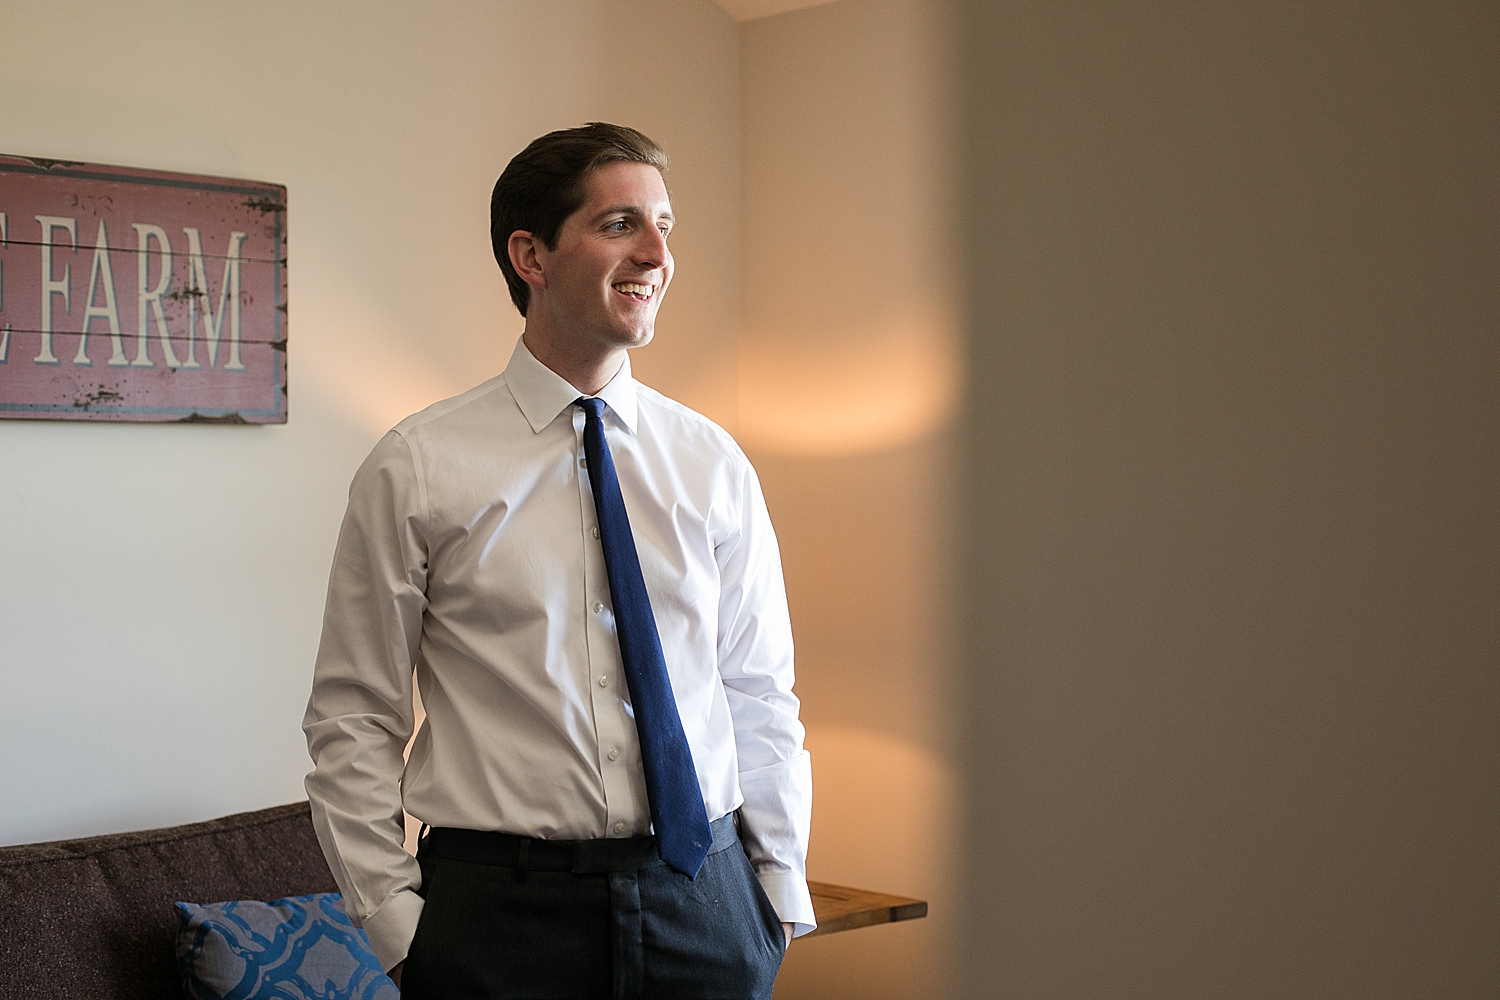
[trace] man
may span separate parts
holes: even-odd
[[[673,271],[665,153],[634,129],[598,123],[544,135],[511,161],[494,188],[491,240],[526,329],[503,375],[404,420],[379,443],[356,475],[331,574],[325,625],[304,727],[315,767],[306,780],[317,831],[349,911],[406,997],[768,997],[787,942],[815,926],[804,873],[812,780],[792,684],[792,645],[778,552],[756,476],[734,441],[712,422],[632,380],[627,350],[647,344]],[[431,827],[413,860],[403,849],[402,807]],[[402,752],[413,730],[412,673],[428,713],[404,766]]]

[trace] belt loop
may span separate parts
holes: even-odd
[[[526,882],[528,876],[527,867],[531,838],[525,838],[519,843],[515,876],[516,882]]]

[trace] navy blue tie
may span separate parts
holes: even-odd
[[[586,396],[576,401],[586,414],[584,445],[615,617],[617,635],[641,747],[650,809],[661,857],[669,866],[695,878],[708,853],[712,836],[691,753],[678,711],[612,457],[602,429],[603,400]]]

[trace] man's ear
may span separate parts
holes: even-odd
[[[510,236],[507,243],[507,251],[513,267],[520,278],[530,286],[541,288],[546,288],[546,278],[541,264],[540,255],[545,249],[529,231],[516,230]]]

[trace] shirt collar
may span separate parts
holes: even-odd
[[[526,346],[523,339],[518,339],[505,373],[506,383],[534,432],[540,432],[584,394],[535,358]],[[596,394],[631,433],[635,433],[637,418],[637,384],[632,376],[628,352],[617,374]]]

